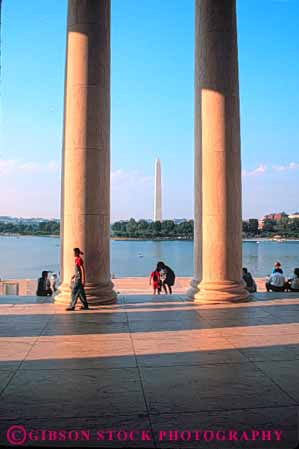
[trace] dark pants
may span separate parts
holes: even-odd
[[[257,292],[257,290],[255,286],[250,287],[246,286],[245,287],[249,293],[253,293]]]
[[[167,281],[168,280],[164,280],[162,284],[164,290],[166,294],[172,294],[172,286],[173,284],[170,285]],[[168,293],[167,288],[168,286],[169,291]]]
[[[71,302],[70,307],[75,308],[78,298],[80,299],[84,307],[88,308],[88,303],[86,297],[85,291],[81,281],[75,281],[72,288],[71,295]]]
[[[158,294],[160,294],[162,289],[162,282],[160,279],[158,286]]]
[[[286,286],[281,287],[277,287],[272,285],[268,282],[266,282],[266,288],[269,293],[271,289],[274,292],[284,292],[286,287]]]
[[[51,296],[53,292],[52,291],[51,289],[47,289],[49,290],[37,291],[36,295],[39,296]]]

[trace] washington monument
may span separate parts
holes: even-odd
[[[161,164],[159,158],[157,158],[155,164],[155,187],[154,208],[154,221],[162,221],[162,202],[161,181]]]

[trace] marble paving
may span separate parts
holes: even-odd
[[[261,294],[256,295],[250,302],[239,304],[195,305],[182,294],[170,296],[120,295],[117,304],[81,311],[70,312],[46,299],[33,297],[0,297],[0,445],[7,445],[7,429],[16,425],[26,429],[26,445],[50,447],[83,447],[222,448],[295,448],[298,443],[299,378],[299,298],[294,294]],[[282,431],[281,440],[263,441],[258,437],[254,440],[228,440],[219,438],[231,431],[252,432]],[[75,439],[71,441],[60,441],[32,433],[31,430],[64,430]],[[195,432],[189,440],[190,431],[209,431],[205,435],[211,441],[195,440]],[[109,430],[123,431],[120,441],[105,433]],[[89,440],[76,439],[82,430],[89,430]],[[17,429],[16,438],[23,439],[22,430]],[[97,431],[103,431],[104,439],[99,441]],[[132,441],[123,441],[134,430]],[[140,435],[142,430],[147,433],[142,442]],[[219,439],[215,440],[217,430]]]

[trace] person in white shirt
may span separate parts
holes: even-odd
[[[281,268],[276,268],[271,274],[267,282],[266,281],[266,286],[267,292],[270,292],[271,290],[275,292],[280,292],[285,290],[286,286],[286,281]]]

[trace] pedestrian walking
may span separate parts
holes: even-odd
[[[81,309],[88,309],[88,303],[86,298],[86,294],[84,289],[85,281],[85,270],[83,260],[81,256],[84,253],[78,248],[74,248],[75,268],[75,273],[72,278],[71,283],[72,283],[71,298],[71,302],[69,306],[66,310],[69,311],[74,311],[78,298],[79,298],[82,303]]]

